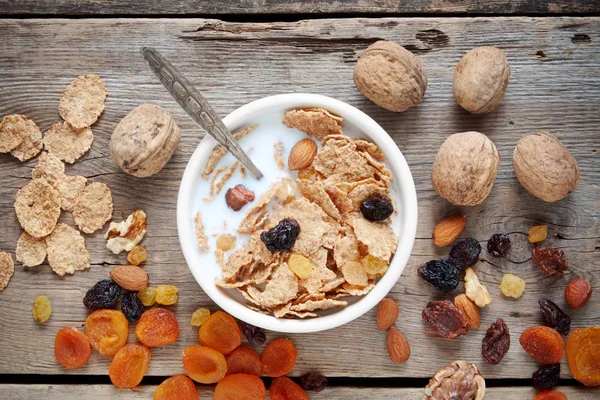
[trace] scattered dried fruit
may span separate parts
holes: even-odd
[[[289,218],[285,218],[278,223],[275,227],[268,231],[265,231],[260,234],[261,239],[269,251],[278,252],[288,250],[293,247],[301,230],[299,223],[295,219]]]
[[[564,353],[564,341],[558,332],[551,328],[544,326],[535,326],[527,329],[520,335],[520,343],[524,350],[535,360],[543,364],[554,364],[559,362]]]
[[[464,279],[465,281],[465,292],[466,296],[470,299],[479,307],[483,307],[491,302],[492,298],[487,289],[483,284],[481,284],[473,269],[474,268],[467,268]]]
[[[227,356],[227,375],[240,373],[259,376],[260,377],[262,370],[262,366],[259,355],[250,347],[246,346],[240,346]]]
[[[485,392],[485,381],[474,364],[468,364],[464,361],[458,360],[449,364],[435,373],[433,377],[425,388],[425,400],[444,400],[448,399],[465,400],[483,400]]]
[[[537,389],[551,389],[558,385],[560,377],[560,364],[555,364],[542,366],[532,374],[533,387]]]
[[[217,238],[216,245],[217,249],[221,250],[224,252],[226,252],[235,248],[236,242],[237,241],[236,236],[228,234],[222,234]]]
[[[301,376],[300,378],[301,382],[301,386],[304,390],[318,392],[324,390],[328,382],[326,377],[321,374],[312,372]]]
[[[102,309],[92,312],[87,318],[84,325],[84,332],[93,348],[101,354],[105,356],[114,356],[125,344],[127,340],[129,332],[128,330],[129,326],[126,318],[122,312],[114,310]]]
[[[360,206],[360,210],[362,214],[367,220],[372,221],[384,221],[393,214],[394,210],[393,206],[389,198],[381,196],[376,196],[363,201]]]
[[[505,257],[511,249],[511,242],[509,237],[503,234],[495,234],[490,237],[487,243],[487,249],[488,253],[495,257]]]
[[[288,159],[288,165],[289,169],[294,171],[303,169],[309,167],[314,159],[317,153],[318,149],[316,143],[312,140],[307,138],[301,140],[294,145],[291,150]]]
[[[492,365],[496,365],[501,362],[501,361],[510,348],[510,335],[509,330],[504,320],[499,318],[494,322],[493,322],[487,331],[482,343],[482,358],[488,363]]]
[[[576,279],[578,280],[571,281],[565,290],[565,297],[567,304],[571,307],[575,309],[579,309],[583,307],[588,301],[591,297],[592,293],[592,288],[590,284],[586,280],[580,279]]]
[[[230,400],[234,399],[247,400],[262,400],[266,398],[266,390],[263,381],[259,378],[253,375],[241,374],[232,374],[219,381],[215,388],[213,400]],[[243,398],[239,395],[243,393]]]
[[[34,320],[39,323],[43,323],[47,321],[50,317],[52,313],[52,306],[50,301],[48,297],[44,295],[40,295],[35,298],[32,312]]]
[[[144,311],[144,307],[143,304],[135,292],[131,292],[124,295],[121,300],[121,309],[124,314],[129,322],[134,323],[138,321]]]
[[[538,246],[537,246],[532,249],[532,258],[534,262],[540,266],[545,275],[550,276],[563,276],[568,267],[563,250]]]
[[[297,384],[290,379],[284,376],[278,377],[273,380],[269,389],[270,399],[273,400],[309,400],[307,395],[301,386]]]
[[[87,337],[80,331],[73,327],[65,327],[57,332],[54,344],[54,352],[56,360],[66,368],[77,368],[81,367],[87,363],[91,354],[90,344]]]
[[[434,286],[438,290],[442,292],[449,292],[454,290],[458,286],[460,278],[458,269],[456,267],[451,261],[445,260],[431,260],[418,269],[418,275],[426,281]]]
[[[554,329],[558,332],[563,335],[567,335],[570,331],[571,322],[571,318],[566,314],[553,302],[549,300],[544,298],[540,298],[538,302],[542,312],[542,316],[544,325]]]
[[[509,274],[505,274],[502,279],[500,286],[501,291],[505,296],[510,297],[517,298],[521,297],[525,290],[525,286],[526,284],[524,280],[515,275]]]
[[[288,374],[293,368],[295,364],[297,356],[297,351],[293,343],[287,339],[276,339],[268,344],[263,351],[260,357],[262,365],[262,370],[263,374],[272,377],[278,377]]]
[[[228,314],[221,311],[217,311],[210,316],[206,322],[201,325],[199,332],[199,337],[200,341],[203,345],[218,351],[224,355],[228,355],[242,343],[242,334],[234,318]]]
[[[132,388],[138,385],[142,380],[149,366],[151,355],[148,347],[140,344],[128,344],[119,350],[115,355],[110,365],[108,373],[112,383],[119,388]]]
[[[147,307],[149,307],[155,304],[156,302],[156,289],[153,287],[147,287],[141,291],[137,294],[139,299],[141,300],[143,305]]]
[[[411,352],[409,343],[399,329],[392,326],[389,329],[387,333],[387,347],[390,358],[394,364],[399,364],[407,361],[410,357]]]
[[[104,236],[107,241],[106,245],[114,254],[118,254],[124,251],[132,251],[141,241],[147,231],[147,218],[145,212],[139,209],[128,216],[127,219],[119,223],[111,222],[107,231]],[[145,249],[141,248],[143,250],[145,255]],[[140,264],[132,264],[136,266]]]
[[[546,239],[548,231],[548,230],[546,225],[540,225],[538,226],[534,226],[529,230],[528,241],[531,243],[537,243],[541,242]]]
[[[172,305],[176,303],[178,299],[178,288],[173,285],[159,285],[155,291],[155,299],[158,304],[165,305]]]
[[[480,314],[479,309],[465,294],[461,294],[456,296],[454,300],[454,305],[459,309],[466,315],[469,322],[469,329],[478,329],[480,326]]]
[[[243,334],[251,345],[256,346],[262,346],[266,341],[266,336],[263,329],[239,320],[239,325]]]
[[[562,392],[555,390],[545,390],[541,392],[540,392],[535,395],[534,400],[568,400],[567,396]]]
[[[377,309],[376,318],[378,327],[381,331],[385,331],[393,325],[396,321],[398,317],[399,313],[399,308],[398,304],[394,299],[390,298],[384,298],[379,304]]]
[[[469,328],[469,320],[465,314],[457,307],[447,300],[429,302],[422,314],[423,320],[429,324],[432,330],[441,336],[450,339],[456,338],[461,335],[467,335]]]
[[[210,384],[218,382],[225,377],[227,370],[227,364],[224,356],[215,350],[202,346],[192,346],[184,349],[182,358],[184,370],[190,378],[197,382],[205,384]]]
[[[233,188],[228,189],[225,195],[226,205],[234,211],[238,211],[250,202],[254,201],[255,195],[253,191],[246,188],[243,184],[239,184]]]
[[[577,329],[572,332],[568,339],[566,348],[568,365],[574,378],[583,384],[590,387],[596,387],[600,386],[600,355],[598,351],[600,347],[600,326],[593,326],[583,329]]]
[[[196,309],[192,315],[191,320],[191,325],[199,327],[207,321],[211,314],[209,309],[200,307],[202,308],[200,308]]]
[[[199,396],[194,383],[191,379],[184,375],[177,375],[166,379],[156,389],[154,393],[153,400],[200,400]]]
[[[110,275],[114,282],[124,289],[137,292],[142,290],[148,286],[148,276],[145,270],[133,265],[123,265],[115,267],[110,270]]]
[[[155,347],[164,346],[175,342],[179,336],[179,326],[174,313],[168,309],[160,308],[154,308],[144,312],[140,318],[135,329],[135,333],[138,340],[149,347]]]
[[[146,261],[147,257],[147,253],[145,248],[139,245],[137,245],[128,253],[127,260],[131,265],[133,265],[138,266],[145,261]]]
[[[84,295],[83,303],[86,308],[93,309],[111,308],[116,302],[121,292],[120,286],[111,279],[105,279],[98,282],[91,288],[87,291],[85,297]]]
[[[459,270],[463,270],[476,264],[479,259],[481,248],[479,242],[472,238],[467,238],[459,241],[453,246],[449,254],[449,259]]]
[[[464,229],[466,221],[466,215],[457,215],[445,219],[439,222],[435,227],[433,231],[432,237],[435,245],[439,247],[444,247],[455,241]]]

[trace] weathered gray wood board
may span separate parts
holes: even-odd
[[[113,399],[117,398],[121,400],[150,399],[155,390],[156,386],[141,386],[132,390],[126,389],[119,389],[109,385],[0,385],[0,398],[15,400],[49,400],[57,399],[68,400],[77,399],[96,400]],[[329,399],[333,398],[337,399],[360,400],[368,398],[375,400],[423,400],[423,388],[410,389],[337,387],[330,387],[319,393],[308,393],[311,400]],[[529,399],[534,396],[536,390],[527,388],[508,387],[504,388],[487,388],[485,395],[485,400]],[[597,397],[597,392],[588,389],[567,387],[557,387],[568,396],[569,400],[590,400]],[[208,399],[212,397],[212,390],[200,388],[199,393],[201,399]]]
[[[322,20],[269,24],[238,24],[196,19],[162,20],[2,20],[0,28],[0,115],[23,112],[45,129],[58,120],[57,107],[63,88],[77,75],[96,72],[106,81],[109,92],[105,111],[93,129],[96,139],[90,152],[66,170],[68,174],[80,174],[109,185],[113,190],[116,220],[139,207],[148,213],[149,229],[144,242],[150,256],[145,266],[152,285],[171,283],[180,287],[180,301],[173,307],[181,326],[181,337],[175,344],[153,350],[149,374],[162,376],[182,373],[181,352],[186,346],[198,344],[197,329],[189,326],[189,317],[197,306],[215,307],[191,277],[180,250],[175,223],[177,190],[186,162],[203,135],[155,79],[138,53],[141,45],[156,46],[183,71],[223,116],[247,102],[269,95],[290,92],[310,92],[333,96],[366,111],[390,133],[407,159],[415,179],[419,201],[419,225],[413,255],[390,295],[400,301],[401,317],[395,325],[405,333],[412,347],[412,358],[400,366],[393,365],[386,354],[385,335],[376,328],[374,311],[340,328],[320,333],[296,335],[267,334],[269,339],[288,335],[298,345],[299,357],[293,376],[316,370],[330,376],[381,377],[428,377],[448,362],[461,358],[478,364],[486,378],[527,378],[538,367],[517,344],[520,333],[527,327],[541,323],[537,300],[543,295],[563,306],[572,315],[574,328],[599,324],[600,302],[596,293],[588,305],[579,311],[567,309],[562,294],[567,283],[578,276],[590,280],[595,289],[599,287],[600,150],[600,76],[600,18],[520,18],[434,19],[380,19]],[[0,373],[75,374],[106,374],[110,360],[94,353],[87,367],[66,371],[56,363],[52,350],[55,332],[66,325],[82,326],[87,314],[80,300],[93,283],[108,276],[109,266],[125,262],[125,257],[111,254],[99,232],[85,237],[93,264],[92,269],[59,279],[47,266],[31,268],[16,267],[15,275],[0,297]],[[455,212],[467,213],[467,226],[463,236],[473,236],[483,243],[495,232],[526,232],[533,224],[548,224],[551,237],[547,243],[565,250],[571,268],[563,278],[548,278],[528,259],[529,248],[524,235],[515,234],[513,261],[491,259],[484,250],[476,271],[493,296],[493,302],[482,310],[482,328],[453,341],[434,336],[421,321],[422,308],[432,299],[452,299],[460,290],[442,296],[416,276],[416,268],[431,259],[446,256],[449,249],[436,249],[430,238],[434,223]],[[499,150],[502,164],[491,195],[481,206],[456,208],[437,196],[430,185],[430,167],[437,150],[448,134],[473,129],[488,134]],[[415,52],[422,60],[430,82],[423,104],[402,114],[387,112],[362,97],[352,83],[352,71],[358,55],[378,38],[392,39]],[[150,179],[137,179],[121,172],[108,156],[107,142],[115,125],[132,107],[150,100],[173,112],[184,134],[179,149],[163,171]],[[537,129],[550,130],[568,146],[581,168],[581,184],[565,199],[550,205],[534,198],[520,188],[512,169],[511,154],[519,138]],[[480,116],[468,115],[453,102],[451,84],[454,65],[469,48],[482,45],[497,45],[505,50],[513,71],[504,103],[495,113]],[[21,230],[13,210],[14,193],[28,182],[35,161],[22,164],[8,155],[0,155],[0,251],[13,251]],[[481,341],[489,324],[500,317],[505,319],[513,337],[510,351],[499,366],[487,366],[481,359]],[[502,298],[498,283],[507,271],[525,278],[528,288],[520,300]],[[51,321],[39,327],[30,316],[34,297],[46,293],[54,304]],[[571,376],[563,359],[562,377]],[[64,212],[64,220],[72,224],[71,216]]]
[[[61,16],[72,15],[177,15],[194,14],[203,16],[221,14],[321,14],[325,13],[346,14],[358,13],[371,14],[454,14],[570,14],[599,12],[600,2],[596,0],[518,0],[509,2],[498,0],[481,1],[473,0],[456,0],[452,1],[432,0],[348,0],[341,1],[323,0],[304,1],[300,0],[256,0],[252,1],[232,0],[225,1],[207,0],[174,0],[170,1],[150,0],[135,0],[123,1],[101,0],[0,0],[0,14],[51,15]]]

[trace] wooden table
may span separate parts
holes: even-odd
[[[153,350],[150,367],[141,387],[134,390],[116,390],[106,376],[110,360],[95,353],[84,368],[67,371],[56,362],[53,353],[54,334],[65,325],[82,326],[87,314],[80,300],[93,283],[108,276],[109,268],[125,261],[107,250],[101,232],[85,236],[93,267],[61,279],[46,265],[30,269],[17,265],[12,281],[0,295],[0,399],[150,399],[155,388],[165,377],[183,372],[180,355],[184,347],[198,344],[197,329],[188,324],[191,313],[199,306],[217,309],[190,274],[180,250],[175,221],[177,192],[185,164],[204,134],[176,105],[148,69],[138,52],[141,45],[153,45],[178,65],[222,115],[260,97],[287,92],[309,92],[333,96],[369,113],[392,136],[410,165],[417,188],[420,221],[411,259],[390,295],[400,302],[401,317],[395,325],[404,332],[412,347],[411,360],[398,366],[389,362],[384,334],[376,328],[374,310],[343,327],[320,333],[296,335],[268,334],[268,340],[284,336],[293,340],[300,354],[292,376],[316,370],[330,378],[330,387],[310,399],[422,399],[422,388],[437,369],[458,358],[476,363],[487,381],[486,399],[532,399],[531,373],[539,367],[519,346],[518,337],[525,328],[542,323],[536,300],[543,295],[563,306],[573,319],[573,329],[600,323],[599,293],[581,310],[568,309],[564,301],[563,290],[570,279],[586,278],[600,291],[600,156],[600,22],[598,1],[487,1],[387,0],[309,1],[144,1],[116,2],[104,0],[0,1],[0,115],[22,112],[34,120],[43,131],[59,119],[57,109],[62,90],[77,75],[99,73],[110,90],[104,113],[93,127],[95,141],[91,150],[66,171],[111,186],[117,220],[139,207],[148,213],[148,233],[143,241],[150,255],[145,267],[153,284],[170,283],[180,287],[180,300],[173,308],[181,325],[181,336],[175,344]],[[482,328],[454,341],[433,335],[421,321],[421,311],[431,299],[450,299],[459,292],[442,296],[416,276],[416,268],[428,260],[447,256],[448,249],[435,248],[430,235],[436,222],[456,212],[468,215],[464,237],[472,236],[484,244],[491,234],[514,232],[516,250],[512,261],[492,259],[484,251],[477,274],[493,295],[493,302],[482,310]],[[485,133],[496,143],[502,163],[490,197],[478,207],[453,207],[433,191],[429,174],[436,151],[449,134],[473,129]],[[351,82],[354,63],[365,48],[378,39],[394,40],[421,57],[430,82],[422,105],[403,113],[386,112],[363,97]],[[156,102],[174,114],[182,130],[182,141],[173,158],[159,174],[145,180],[122,173],[109,157],[107,144],[114,126],[130,109],[144,102]],[[550,205],[530,196],[518,183],[512,168],[512,152],[519,138],[538,129],[550,130],[570,149],[581,169],[581,182],[569,197]],[[454,65],[468,49],[483,45],[499,46],[506,52],[513,72],[504,102],[495,113],[471,116],[456,105],[451,94]],[[0,155],[0,251],[13,252],[21,231],[12,206],[16,191],[27,183],[36,160],[21,163],[8,155]],[[547,244],[565,250],[570,268],[563,278],[547,278],[527,257],[526,231],[539,223],[549,227]],[[488,366],[481,358],[481,341],[487,327],[499,317],[506,319],[512,338],[511,349],[500,365]],[[599,398],[600,391],[582,388],[572,377],[563,358],[560,384],[571,400]],[[523,276],[528,286],[522,298],[513,302],[500,295],[499,284],[504,272]],[[51,320],[38,326],[30,316],[34,297],[48,294],[55,308]],[[209,398],[212,388],[198,386],[203,399]],[[69,213],[63,213],[64,222],[74,224]]]

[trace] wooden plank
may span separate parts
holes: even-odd
[[[0,385],[0,398],[9,398],[13,400],[53,400],[59,398],[65,400],[74,400],[83,398],[87,400],[100,400],[117,398],[121,400],[150,399],[155,390],[156,386],[141,386],[131,390],[116,388],[110,385]],[[345,387],[329,387],[318,393],[309,392],[309,398],[313,400],[328,399],[334,398],[352,400],[361,400],[367,398],[375,400],[394,400],[400,398],[404,400],[423,400],[423,388],[367,388]],[[487,388],[485,394],[485,400],[520,400],[533,398],[536,392],[534,389],[519,387],[505,387],[503,388]],[[589,400],[597,398],[598,391],[594,390],[575,387],[558,387],[557,389],[565,393],[570,400]],[[213,389],[201,386],[198,391],[201,399],[211,398]]]
[[[600,9],[600,2],[596,0],[589,1],[583,0],[517,0],[509,2],[497,0],[480,1],[476,0],[459,0],[451,1],[429,0],[346,0],[342,1],[322,0],[303,1],[299,0],[263,0],[247,1],[241,0],[227,1],[205,0],[175,0],[166,2],[158,0],[132,0],[128,1],[96,0],[0,0],[0,14],[13,15],[53,15],[57,16],[126,15],[144,16],[155,15],[187,15],[192,14],[206,16],[224,14],[240,15],[249,14],[267,15],[272,14],[378,14],[399,16],[409,14],[477,14],[500,15],[523,14],[559,14],[564,15],[582,13],[597,13]]]
[[[45,130],[58,119],[57,108],[62,90],[77,74],[98,73],[106,80],[110,92],[105,112],[93,129],[96,139],[90,152],[66,171],[108,184],[113,190],[116,218],[140,207],[148,213],[149,230],[144,242],[150,254],[146,269],[153,285],[169,282],[180,287],[180,300],[174,308],[181,325],[181,337],[175,344],[153,350],[149,375],[165,376],[182,372],[181,353],[186,346],[198,344],[197,330],[188,325],[189,316],[197,306],[215,307],[191,277],[180,250],[175,223],[177,190],[185,164],[203,135],[152,76],[138,52],[142,44],[158,47],[200,88],[221,115],[262,96],[298,91],[331,95],[367,112],[388,131],[408,159],[417,187],[419,202],[418,238],[405,273],[389,295],[400,301],[401,317],[397,324],[412,345],[412,358],[398,367],[388,360],[384,334],[376,329],[374,310],[342,327],[327,332],[289,336],[296,344],[300,354],[293,376],[316,370],[330,376],[380,377],[428,377],[451,360],[462,359],[477,363],[486,378],[527,378],[538,367],[518,345],[518,336],[527,327],[541,322],[536,300],[543,295],[566,307],[562,295],[567,282],[576,277],[586,277],[596,289],[600,283],[598,257],[600,251],[599,224],[600,166],[598,162],[600,114],[599,39],[600,18],[509,18],[433,19],[342,19],[266,24],[240,24],[198,19],[162,20],[0,20],[0,114],[26,113]],[[551,237],[548,242],[565,250],[571,267],[566,276],[559,279],[546,278],[532,262],[517,263],[492,259],[484,253],[477,272],[495,300],[482,311],[482,328],[454,341],[436,337],[423,324],[420,313],[430,299],[450,299],[460,291],[442,296],[416,276],[416,268],[431,259],[446,256],[448,249],[436,249],[429,238],[435,222],[455,212],[466,212],[468,222],[463,237],[472,236],[483,242],[496,232],[527,232],[531,225],[547,223]],[[52,349],[55,332],[66,325],[81,326],[87,314],[80,301],[89,286],[108,275],[108,266],[125,261],[107,250],[100,233],[85,236],[93,265],[90,270],[59,279],[47,266],[29,269],[17,266],[14,278],[0,296],[0,373],[106,375],[110,360],[94,353],[87,367],[66,371],[55,362]],[[430,167],[436,151],[448,134],[475,129],[488,134],[499,150],[502,164],[491,196],[479,207],[453,207],[435,194],[430,183]],[[352,71],[358,55],[371,43],[382,36],[402,44],[420,56],[431,82],[422,105],[399,115],[385,111],[361,96],[352,83]],[[179,149],[164,171],[147,180],[124,175],[109,158],[107,144],[115,124],[134,106],[150,100],[173,112],[184,134]],[[569,147],[581,168],[581,182],[570,196],[554,204],[543,203],[526,193],[516,181],[511,165],[512,150],[520,137],[537,129],[549,129]],[[451,83],[454,65],[469,48],[489,44],[505,49],[513,72],[504,103],[493,115],[472,116],[461,110],[452,99]],[[13,251],[20,231],[12,205],[15,192],[28,181],[34,161],[22,164],[8,155],[0,155],[0,251]],[[481,361],[481,341],[487,326],[501,316],[512,330],[512,347],[501,364],[491,367]],[[499,282],[505,272],[512,272],[527,280],[527,292],[515,302],[499,296]],[[50,321],[41,327],[30,318],[32,300],[41,293],[51,297],[55,311]],[[600,313],[596,296],[584,309],[570,311],[574,328],[598,324]],[[517,234],[515,247],[526,245],[525,236]],[[563,360],[562,377],[569,377],[569,369]],[[269,332],[268,339],[285,336]],[[69,213],[64,213],[64,221],[72,223]]]

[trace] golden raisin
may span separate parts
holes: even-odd
[[[110,365],[108,373],[112,383],[119,388],[132,388],[138,385],[141,381],[148,368],[151,356],[150,351],[148,347],[140,344],[128,344],[122,348],[117,352]]]
[[[215,388],[213,400],[262,400],[266,398],[266,390],[263,382],[260,378],[253,375],[241,374],[232,374],[219,381]]]
[[[577,329],[571,333],[568,339],[566,348],[568,365],[574,378],[586,386],[595,387],[600,386],[600,326],[593,326],[583,329]]]
[[[342,266],[341,269],[344,278],[349,284],[360,287],[366,287],[368,284],[368,277],[366,271],[364,267],[360,262],[354,261],[350,261]]]
[[[241,346],[234,350],[227,358],[227,375],[236,374],[240,373],[259,376],[261,375],[262,367],[259,355],[250,347],[246,346]]]
[[[200,398],[198,394],[193,381],[185,375],[177,375],[169,378],[162,382],[157,388],[153,396],[153,400],[199,400]]]
[[[388,262],[384,260],[378,258],[370,254],[361,259],[360,261],[368,275],[371,277],[383,276],[387,272],[388,266]]]
[[[311,178],[315,177],[316,173],[315,169],[311,166],[300,170],[298,172],[298,178],[301,179],[307,180],[311,180]]]
[[[114,356],[126,343],[129,331],[128,321],[123,313],[119,311],[106,309],[102,309],[92,312],[87,318],[84,325],[84,332],[93,348],[101,354],[105,356]]]
[[[172,305],[176,303],[178,299],[178,290],[176,286],[172,285],[159,285],[156,289],[156,303],[163,305]]]
[[[135,329],[136,336],[140,342],[150,347],[157,347],[167,345],[176,341],[179,336],[179,327],[174,313],[168,309],[162,308],[154,308],[144,312],[140,318]]]
[[[564,353],[564,341],[558,332],[551,328],[544,326],[535,326],[527,329],[520,335],[520,343],[524,350],[535,360],[543,364],[555,364],[560,361]]]
[[[143,305],[147,307],[154,305],[156,302],[156,289],[153,287],[147,287],[141,291],[140,290],[137,294],[138,298],[141,300]]]
[[[515,275],[509,274],[505,274],[503,277],[500,285],[501,291],[505,296],[510,297],[517,298],[521,297],[525,290],[525,286],[526,284],[524,280]]]
[[[278,377],[273,380],[270,387],[269,392],[271,400],[308,400],[308,397],[305,391],[297,384],[290,379],[284,376]]]
[[[184,369],[187,375],[192,379],[197,382],[205,384],[210,384],[218,382],[224,378],[227,371],[227,364],[224,356],[216,350],[203,346],[192,346],[184,349],[182,360]]]
[[[34,320],[39,323],[43,323],[47,321],[50,317],[52,312],[52,307],[50,301],[48,297],[44,295],[40,295],[35,298],[32,312]]]
[[[294,253],[289,256],[288,265],[294,274],[296,274],[298,278],[303,279],[307,278],[310,274],[311,269],[313,264],[311,260],[300,254]]]
[[[77,368],[85,365],[88,361],[91,354],[90,344],[87,337],[80,331],[73,327],[65,327],[58,331],[55,338],[54,347],[55,356],[58,362],[67,368]]]
[[[145,248],[139,245],[136,245],[128,254],[127,259],[130,264],[138,266],[145,261],[146,261],[147,257],[147,253]]]
[[[208,318],[206,322],[201,325],[199,332],[199,336],[200,342],[204,345],[220,352],[225,355],[229,354],[236,348],[241,345],[242,339],[242,335],[238,325],[233,317],[221,311],[217,311]]]
[[[194,326],[201,326],[210,316],[210,312],[207,308],[203,308],[201,307],[194,311],[191,318],[191,325]]]
[[[297,351],[293,343],[287,339],[276,339],[268,344],[263,351],[260,357],[262,365],[262,370],[263,374],[272,377],[282,376],[288,374],[293,368],[295,364],[297,356]]]
[[[530,243],[537,243],[541,242],[546,239],[548,231],[547,226],[545,225],[540,225],[538,226],[533,226],[529,231],[528,239]]]
[[[222,234],[217,238],[216,245],[217,249],[219,249],[225,252],[226,252],[234,248],[235,248],[236,242],[237,240],[235,236],[228,234]]]

